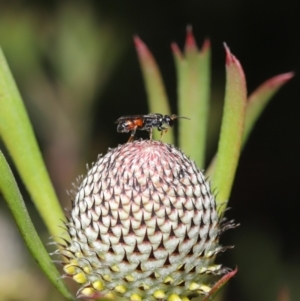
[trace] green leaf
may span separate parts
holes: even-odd
[[[255,124],[258,119],[269,102],[277,91],[287,82],[294,76],[294,72],[290,72],[275,76],[269,79],[259,86],[248,98],[246,109],[245,123],[243,136],[242,147],[244,147]],[[214,172],[216,164],[216,156],[215,156],[209,166],[206,172],[206,176],[210,177]]]
[[[254,126],[257,120],[268,103],[277,91],[288,81],[294,76],[294,72],[289,72],[272,77],[261,85],[249,96],[248,101],[246,112],[245,125],[243,139],[243,146],[248,138],[250,133]]]
[[[60,275],[53,263],[39,237],[33,225],[13,175],[1,151],[0,152],[0,194],[4,197],[20,231],[26,245],[40,267],[52,283],[67,300],[74,300],[60,277]]]
[[[217,200],[217,204],[224,204],[229,198],[241,150],[242,140],[244,129],[245,112],[247,99],[246,82],[243,70],[238,60],[231,53],[228,47],[225,44],[226,56],[226,82],[225,101],[220,134],[215,171],[212,177],[212,189],[218,191]]]
[[[180,120],[179,125],[179,147],[185,152],[195,161],[198,167],[203,168],[204,166],[206,145],[207,129],[209,110],[210,88],[211,76],[210,72],[211,64],[211,57],[210,44],[209,39],[205,41],[200,53],[192,32],[192,28],[188,26],[185,46],[184,57],[175,42],[171,45],[175,61],[177,73],[178,85],[178,104],[179,116],[184,116],[190,118],[190,121]]]
[[[135,36],[134,39],[135,45],[139,60],[146,88],[148,99],[149,108],[151,113],[171,114],[171,110],[169,104],[165,88],[161,74],[158,66],[152,54],[147,47],[139,37]],[[163,141],[167,143],[174,144],[174,136],[169,133],[163,136]],[[154,129],[153,135],[154,139],[159,139],[160,135]]]
[[[59,227],[64,219],[64,215],[53,188],[43,160],[29,119],[23,102],[17,88],[1,49],[0,50],[0,137],[4,142],[31,197],[50,232],[54,237],[61,236],[61,230]]]

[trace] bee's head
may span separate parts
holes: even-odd
[[[188,119],[189,121],[189,118],[185,117],[178,116],[175,114],[170,115],[172,116],[166,115],[164,117],[164,123],[169,125],[171,127],[173,126],[174,122],[175,119],[179,118]]]
[[[163,123],[168,125],[168,126],[172,127],[174,123],[174,118],[175,120],[177,116],[173,114],[174,115],[168,116],[170,115],[164,115],[163,119]]]

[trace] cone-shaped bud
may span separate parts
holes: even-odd
[[[226,273],[228,269],[214,263],[216,254],[227,249],[219,245],[219,236],[224,228],[220,223],[216,208],[215,199],[203,174],[188,157],[173,146],[156,141],[134,141],[110,150],[94,164],[78,188],[69,220],[66,225],[71,238],[69,244],[60,252],[66,259],[64,270],[66,275],[83,285],[77,295],[88,297],[121,296],[133,301],[150,300],[187,300],[198,295],[209,293],[211,286],[215,281],[214,276]],[[226,228],[232,227],[227,224]]]

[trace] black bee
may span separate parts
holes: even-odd
[[[161,133],[161,139],[164,132],[167,132],[168,128],[173,126],[175,119],[179,118],[190,119],[186,117],[180,117],[174,114],[170,116],[168,115],[164,115],[157,113],[153,114],[141,115],[136,115],[122,116],[114,123],[118,124],[117,128],[117,132],[126,132],[124,133],[132,132],[128,141],[129,142],[133,140],[136,132],[136,130],[144,130],[149,132],[150,136],[150,140],[152,140],[152,132],[153,128],[157,128]]]

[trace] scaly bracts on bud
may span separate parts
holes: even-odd
[[[115,295],[125,297],[132,301],[149,300],[188,300],[194,296],[208,294],[218,275],[225,274],[229,270],[214,262],[216,255],[227,248],[219,245],[219,238],[223,227],[217,212],[214,196],[211,192],[209,184],[202,172],[197,169],[196,165],[179,150],[173,146],[157,141],[148,141],[144,140],[125,144],[111,150],[94,164],[78,188],[67,226],[71,240],[60,253],[67,259],[64,264],[64,272],[82,285],[77,296],[95,297]]]

